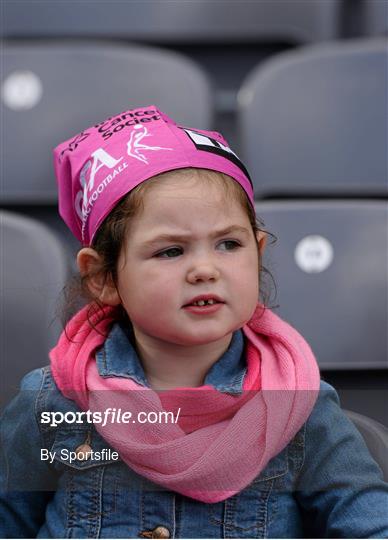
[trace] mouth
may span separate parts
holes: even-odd
[[[211,306],[217,304],[221,304],[225,303],[222,299],[215,295],[207,294],[209,295],[202,295],[195,297],[188,302],[182,307],[186,307],[193,306],[198,307]]]

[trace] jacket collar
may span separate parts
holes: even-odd
[[[114,377],[132,378],[139,385],[149,387],[142,365],[135,348],[132,328],[124,329],[119,323],[115,323],[112,328],[103,346],[96,354],[97,367],[100,375],[105,378]],[[204,384],[213,386],[216,390],[226,393],[241,394],[243,381],[246,371],[246,364],[244,354],[244,340],[242,330],[234,332],[228,349],[211,368],[205,378]]]

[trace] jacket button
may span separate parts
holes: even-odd
[[[81,444],[81,445],[77,447],[75,451],[77,459],[77,460],[82,461],[88,460],[92,451],[92,448],[87,444]]]
[[[142,537],[149,538],[155,538],[155,539],[159,538],[163,539],[168,538],[170,538],[170,532],[166,527],[162,526],[159,526],[150,531],[144,531],[140,533],[141,538]]]
[[[170,532],[166,527],[162,526],[158,526],[153,531],[152,530],[153,534],[152,538],[162,538],[162,539],[166,538],[170,538]]]

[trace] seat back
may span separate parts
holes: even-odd
[[[3,49],[3,71],[1,113],[4,137],[0,156],[3,172],[3,203],[34,204],[51,203],[57,201],[57,190],[53,171],[52,148],[89,126],[134,107],[154,104],[179,123],[193,127],[212,128],[212,102],[209,82],[200,68],[192,61],[179,54],[149,47],[88,43],[76,43],[30,44],[13,42]]]
[[[363,0],[361,11],[363,22],[363,33],[369,36],[388,35],[388,4],[386,0]]]
[[[2,369],[0,401],[1,408],[18,392],[20,380],[24,374],[32,369],[49,364],[48,351],[56,343],[62,327],[56,316],[60,295],[68,274],[68,262],[65,254],[57,239],[45,226],[34,220],[6,211],[0,211],[2,247],[1,327],[2,343],[1,365]]]
[[[290,196],[354,196],[386,196],[388,192],[388,178],[386,162],[387,136],[386,124],[388,101],[388,81],[387,72],[388,44],[385,39],[377,39],[335,43],[301,48],[294,52],[281,54],[257,67],[247,78],[239,93],[239,119],[242,142],[242,152],[252,176],[257,197]]]
[[[278,314],[295,326],[311,345],[321,369],[340,370],[388,369],[387,346],[388,315],[386,302],[388,295],[387,271],[388,249],[387,241],[388,205],[386,201],[296,201],[265,201],[256,203],[256,214],[263,219],[267,229],[278,237],[278,242],[267,247],[264,253],[264,264],[272,273],[277,286],[277,297],[273,304],[279,304]]]

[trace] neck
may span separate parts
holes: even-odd
[[[232,333],[215,342],[201,345],[187,346],[164,342],[147,335],[140,334],[134,329],[137,351],[142,364],[148,382],[154,390],[165,390],[180,387],[195,387],[202,386],[208,372],[228,348],[232,338]]]

